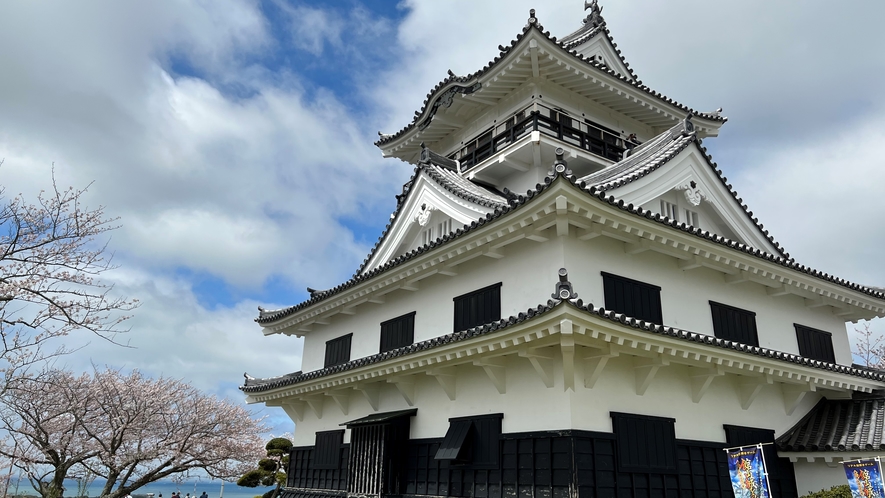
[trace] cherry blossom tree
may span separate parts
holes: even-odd
[[[97,278],[113,267],[105,246],[98,238],[115,227],[115,220],[106,217],[102,207],[90,209],[81,204],[86,190],[58,189],[53,178],[52,190],[39,193],[35,203],[27,203],[21,195],[5,199],[0,188],[0,342],[0,368],[5,369],[6,379],[12,378],[18,369],[65,352],[64,347],[52,340],[67,335],[77,329],[87,330],[114,342],[118,334],[126,330],[120,326],[128,317],[124,313],[134,308],[136,301],[112,296],[112,288]]]
[[[256,459],[265,453],[260,434],[266,431],[262,423],[253,419],[243,407],[203,393],[183,381],[163,378],[150,379],[136,371],[126,375],[118,371],[96,369],[94,373],[77,376],[63,370],[48,370],[36,375],[16,379],[8,388],[0,405],[0,429],[10,435],[0,452],[29,478],[34,489],[44,498],[61,498],[63,479],[88,474],[107,480],[101,496],[109,498],[121,498],[154,481],[198,470],[214,478],[232,480],[248,469]]]

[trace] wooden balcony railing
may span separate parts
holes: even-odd
[[[447,157],[460,161],[461,171],[466,171],[517,141],[531,131],[537,131],[587,151],[595,155],[617,162],[622,158],[627,144],[619,135],[613,131],[596,125],[591,122],[570,116],[566,111],[550,108],[536,103],[513,114],[504,122],[488,129]]]

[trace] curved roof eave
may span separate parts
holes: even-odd
[[[280,310],[262,311],[255,321],[264,326],[268,325],[323,301],[352,287],[389,271],[425,253],[481,228],[503,216],[523,207],[549,188],[560,177],[586,194],[621,210],[726,247],[833,284],[885,301],[885,293],[869,288],[798,263],[791,258],[769,252],[683,223],[679,223],[660,214],[629,204],[593,187],[589,187],[574,176],[563,172],[554,172],[534,189],[510,199],[507,206],[497,207],[483,218],[425,245],[408,252],[364,273],[357,273],[349,280],[331,289],[314,293],[306,301]]]
[[[749,345],[712,336],[645,321],[586,303],[580,299],[551,300],[513,316],[482,325],[416,343],[389,351],[353,360],[343,364],[305,373],[300,372],[267,379],[248,378],[240,390],[246,393],[259,393],[317,379],[323,377],[431,349],[441,346],[497,332],[537,318],[564,304],[569,304],[579,311],[634,329],[718,348],[734,350],[743,353],[880,382],[885,382],[885,373],[811,359],[800,355]],[[577,296],[570,290],[569,295]]]
[[[645,85],[639,80],[634,80],[615,71],[595,60],[587,58],[573,50],[568,49],[547,31],[543,27],[536,19],[533,18],[507,47],[499,46],[500,54],[478,71],[465,76],[457,76],[450,71],[448,77],[436,85],[427,95],[420,110],[415,113],[415,117],[411,123],[394,134],[383,134],[379,132],[380,138],[373,144],[380,148],[401,139],[418,129],[419,125],[432,118],[440,101],[446,92],[461,87],[473,86],[480,83],[480,79],[500,64],[526,37],[533,30],[573,59],[606,75],[614,78],[684,112],[702,119],[723,123],[727,122],[727,117],[709,113],[701,113],[658,92]]]

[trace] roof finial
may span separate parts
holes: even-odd
[[[575,299],[579,296],[573,289],[571,282],[568,279],[568,272],[565,267],[558,270],[559,281],[556,285],[554,293],[552,295],[553,299],[562,300]]]
[[[528,23],[528,25],[533,25],[537,23],[536,10],[534,9],[530,9]]]
[[[568,164],[564,157],[565,151],[562,147],[557,147],[554,152],[556,157],[556,160],[548,174],[549,177],[554,177],[559,174],[567,176],[571,175],[572,171],[568,168]]]
[[[591,27],[597,27],[603,25],[605,22],[601,14],[603,9],[598,4],[598,0],[590,0],[592,1],[585,0],[584,5],[584,10],[590,10],[589,15],[583,20],[584,24],[590,24]]]

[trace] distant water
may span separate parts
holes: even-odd
[[[171,498],[173,492],[178,491],[183,498],[188,494],[192,497],[198,497],[205,491],[209,498],[219,498],[221,494],[221,481],[204,479],[197,481],[184,482],[179,485],[169,481],[160,481],[148,484],[132,493],[134,495],[146,495],[153,492],[153,498],[158,498],[161,493],[163,498]],[[251,498],[261,495],[273,488],[254,488],[240,487],[233,483],[225,482],[223,492],[223,498]],[[96,480],[87,488],[86,496],[93,498],[99,497],[104,485],[103,481]],[[37,495],[26,479],[21,479],[17,495]],[[76,481],[70,480],[65,483],[65,497],[73,497],[77,495],[78,487]],[[15,478],[13,478],[8,493],[11,497],[15,492]]]

